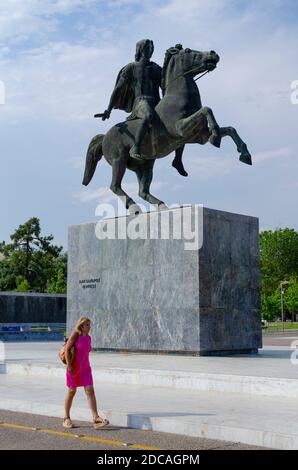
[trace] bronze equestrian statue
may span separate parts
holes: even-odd
[[[233,139],[240,154],[239,158],[241,162],[252,165],[251,156],[246,145],[233,127],[219,127],[210,108],[202,106],[199,90],[195,81],[197,75],[214,70],[219,62],[219,56],[213,51],[205,52],[189,49],[183,49],[180,44],[167,50],[161,74],[161,87],[163,91],[163,96],[157,104],[151,120],[146,119],[143,114],[139,114],[138,105],[131,104],[132,115],[129,119],[114,126],[104,135],[96,135],[90,142],[87,153],[83,184],[88,185],[94,174],[97,164],[103,156],[112,167],[112,180],[110,189],[123,200],[127,209],[133,206],[136,213],[139,211],[133,199],[123,191],[121,185],[123,177],[127,168],[135,172],[139,183],[139,196],[160,209],[165,207],[165,203],[149,193],[152,180],[154,163],[157,158],[162,158],[175,151],[182,153],[185,144],[196,143],[203,145],[209,142],[216,147],[220,147],[222,137],[229,136]],[[117,101],[113,101],[112,95],[109,108],[101,117],[106,118]],[[134,111],[139,115],[134,117]],[[139,148],[134,147],[139,144]]]
[[[152,40],[147,39],[137,42],[136,47],[135,62],[129,64],[121,69],[117,78],[115,87],[110,99],[108,108],[103,114],[95,115],[103,120],[109,119],[112,109],[120,109],[132,114],[126,120],[139,119],[139,127],[135,137],[135,141],[130,150],[130,157],[140,159],[142,158],[140,150],[143,139],[145,134],[151,127],[155,112],[155,108],[160,100],[159,88],[162,88],[162,68],[157,64],[150,61],[154,50],[154,45]],[[183,166],[182,161],[184,146],[180,149],[177,148],[175,158],[172,164],[182,176],[188,176]]]

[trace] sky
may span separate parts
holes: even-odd
[[[109,202],[116,204],[116,197],[110,190],[111,168],[103,158],[88,188],[81,185],[87,147],[94,134],[107,132],[110,127],[126,118],[125,112],[114,110],[109,121],[96,120],[92,116],[106,109],[119,69],[134,59],[136,41],[145,38],[153,39],[155,46],[153,60],[162,65],[166,49],[179,43],[188,48],[206,51],[215,50],[220,56],[219,67],[198,81],[203,105],[211,107],[220,126],[233,125],[247,144],[253,159],[252,168],[238,161],[239,154],[230,138],[223,139],[220,150],[210,145],[187,145],[184,156],[184,164],[190,175],[185,179],[171,167],[173,155],[157,160],[151,192],[168,204],[200,204],[212,208],[259,217],[261,230],[292,227],[298,230],[297,206],[298,196],[298,145],[297,138],[298,106],[291,102],[291,83],[298,78],[298,4],[296,0],[23,0],[0,0],[0,80],[5,89],[5,103],[0,104],[0,221],[0,240],[8,241],[15,228],[33,216],[40,217],[43,234],[53,234],[56,243],[67,249],[67,226],[98,220],[95,213],[98,203]],[[138,188],[135,174],[127,171],[123,186],[138,202],[143,202],[137,195]]]

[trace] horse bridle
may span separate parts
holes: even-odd
[[[197,69],[194,69],[196,68],[192,69],[180,75],[179,75],[172,80],[166,85],[168,85],[177,79],[182,77],[190,73],[191,73]],[[204,72],[198,77],[193,81],[195,81],[199,80],[201,78],[208,73],[209,73],[209,70],[207,70]]]

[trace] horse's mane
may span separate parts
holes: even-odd
[[[161,86],[163,95],[165,94],[166,82],[166,76],[167,70],[170,60],[173,56],[174,54],[183,49],[183,46],[180,44],[178,44],[174,47],[168,48],[165,54],[164,62],[163,64],[161,76]]]

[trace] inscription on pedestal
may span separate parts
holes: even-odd
[[[91,278],[89,279],[80,279],[79,282],[79,286],[83,289],[96,289],[98,283],[100,283],[100,278]]]

